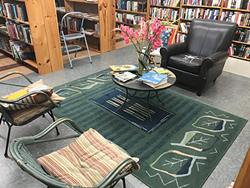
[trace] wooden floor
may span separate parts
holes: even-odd
[[[18,61],[20,62],[17,62],[9,55],[1,51],[0,52],[0,75],[3,75],[9,72],[14,71],[19,71],[25,74],[28,74],[33,72],[37,72],[36,69],[33,68],[25,63]],[[121,35],[116,35],[116,49],[118,49],[126,46],[131,45],[131,43],[127,44],[126,45]],[[85,50],[77,53],[77,57],[87,56],[84,58],[88,58],[88,55],[87,50]],[[69,63],[68,57],[67,54],[63,54],[63,63]],[[99,54],[99,53],[90,50],[90,55],[93,56]],[[7,78],[5,79],[8,79],[19,76],[19,75],[14,76],[14,75]],[[73,53],[69,55],[73,58],[75,54],[76,53]]]

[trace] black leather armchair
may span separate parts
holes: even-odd
[[[200,96],[204,87],[205,87],[210,83],[216,80],[217,78],[222,72],[225,62],[229,56],[228,50],[238,26],[236,23],[222,21],[202,19],[193,19],[188,33],[185,42],[172,44],[161,48],[160,53],[162,57],[161,63],[161,67],[167,68],[176,74],[177,81],[197,88],[197,95]]]

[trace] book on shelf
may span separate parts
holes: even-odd
[[[135,71],[139,68],[137,66],[133,65],[111,65],[110,68],[114,71]]]
[[[116,72],[113,74],[117,80],[121,81],[122,82],[126,82],[130,80],[135,78],[137,75],[130,72],[124,71],[126,72]]]
[[[85,34],[88,35],[94,35],[95,34],[95,30],[94,29],[86,28],[88,29],[84,29]]]
[[[140,77],[138,80],[140,80],[144,82],[148,82],[153,84],[157,84],[159,83],[166,78],[167,78],[167,75],[160,74],[155,72],[151,72],[151,71],[147,73]]]
[[[4,24],[0,24],[0,32],[4,34],[8,35],[8,31],[6,25]]]
[[[19,41],[10,41],[10,45],[13,55],[13,57],[18,58],[22,60],[26,60],[28,59],[35,60],[35,54],[31,46],[26,44]]]
[[[95,24],[95,34],[96,36],[100,36],[99,27],[99,22]]]
[[[0,48],[6,51],[11,52],[11,50],[9,42],[9,37],[5,36],[0,36]]]

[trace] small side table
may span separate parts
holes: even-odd
[[[112,75],[112,79],[115,84],[126,89],[126,97],[123,104],[117,109],[120,110],[124,105],[127,102],[128,96],[135,97],[133,98],[146,99],[147,101],[147,109],[151,122],[152,120],[149,107],[149,99],[155,97],[164,105],[164,103],[160,100],[158,95],[158,91],[163,90],[169,88],[176,82],[176,78],[175,74],[170,71],[168,71],[172,74],[168,77],[168,82],[160,87],[156,89],[145,84],[141,81],[137,79],[132,80],[124,83],[119,81]],[[147,97],[145,98],[135,96],[138,91],[143,92],[147,92]],[[151,96],[149,95],[154,92],[155,92],[155,95]],[[130,90],[134,91],[133,92],[132,94]]]

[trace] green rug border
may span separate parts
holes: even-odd
[[[206,178],[202,182],[202,183],[199,188],[201,188],[205,183],[212,173],[227,152],[228,150],[232,145],[241,132],[245,126],[247,124],[248,120],[237,115],[235,115],[233,114],[220,109],[221,108],[214,107],[207,104],[191,98],[173,91],[169,90],[167,91],[173,93],[174,93],[180,96],[196,102],[201,104],[204,105],[217,109],[230,115],[236,116],[242,119],[243,120],[245,120],[245,122],[243,122],[243,126],[239,129],[237,136],[234,136],[234,141],[229,144],[225,151],[224,153],[223,151],[223,157],[216,161],[216,165],[213,167],[212,168],[210,172]],[[94,74],[100,74],[104,71],[106,71],[106,73],[112,69],[108,68],[91,74],[74,80],[68,82],[66,83],[70,83],[83,78],[88,77]],[[156,188],[154,187],[153,187],[133,173],[131,174],[139,181],[140,181],[146,185],[151,188]],[[77,132],[70,124],[71,123],[66,122],[65,124],[72,129]],[[58,119],[57,115],[53,115],[56,116]],[[59,85],[60,86],[64,84]],[[124,89],[122,88],[121,88],[122,90]],[[57,87],[59,86],[54,86]],[[86,131],[85,129],[84,132]],[[140,131],[142,131],[141,129]]]

